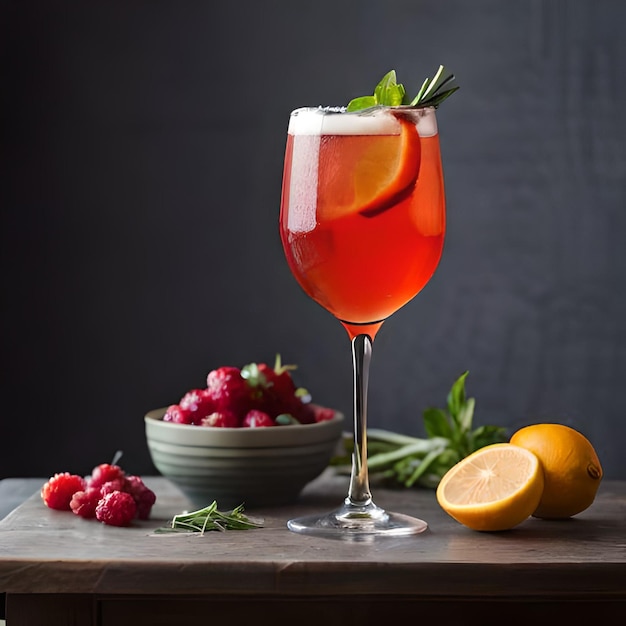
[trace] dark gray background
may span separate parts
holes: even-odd
[[[351,412],[351,364],[348,339],[340,325],[301,292],[284,261],[277,230],[283,154],[289,111],[301,105],[341,104],[368,91],[392,67],[411,92],[442,63],[454,71],[462,88],[439,112],[450,226],[443,258],[432,283],[384,326],[375,343],[370,394],[370,425],[422,435],[422,409],[442,403],[455,377],[469,368],[468,392],[477,399],[476,424],[496,423],[514,429],[535,421],[560,421],[582,430],[596,446],[608,477],[626,479],[623,449],[626,432],[626,292],[626,167],[625,4],[616,0],[413,1],[273,1],[261,2],[0,2],[0,167],[2,298],[0,476],[49,475],[58,471],[86,472],[121,448],[128,471],[153,472],[143,434],[143,413],[177,400],[187,389],[202,385],[210,368],[273,359],[276,352],[300,367],[295,377],[320,402]]]

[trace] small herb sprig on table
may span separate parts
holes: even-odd
[[[170,533],[198,533],[203,534],[207,531],[245,530],[263,527],[260,522],[247,517],[243,513],[244,508],[242,504],[228,512],[222,512],[218,510],[216,501],[206,507],[190,512],[185,512],[174,516],[170,526],[159,528],[155,532],[159,534]]]
[[[454,383],[447,397],[447,409],[427,408],[423,413],[424,425],[428,438],[419,438],[380,429],[368,429],[368,468],[372,477],[378,476],[393,486],[411,487],[416,486],[435,488],[443,476],[453,465],[473,452],[489,444],[507,441],[505,428],[494,426],[481,426],[473,428],[475,399],[466,397],[465,380],[469,372],[465,371]],[[345,436],[344,441],[345,454],[332,459],[331,464],[341,473],[348,473],[353,446],[351,437]]]
[[[458,89],[458,86],[451,87],[451,83],[455,80],[454,74],[446,75],[444,66],[440,65],[433,78],[426,78],[416,96],[412,100],[408,97],[403,84],[397,82],[396,70],[391,70],[380,80],[375,89],[373,95],[359,97],[350,101],[347,107],[348,112],[358,111],[376,106],[398,106],[405,105],[413,107],[436,107]]]

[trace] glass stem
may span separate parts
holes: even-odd
[[[370,337],[364,333],[352,338],[353,375],[354,379],[354,448],[352,458],[352,468],[348,496],[346,504],[358,507],[366,507],[372,503],[368,474],[367,457],[367,436],[366,432],[367,418],[367,401],[369,370],[372,352],[372,342]]]

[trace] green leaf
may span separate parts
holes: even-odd
[[[411,106],[416,106],[420,101],[430,81],[430,79],[426,78],[422,84],[420,89],[415,97],[411,102]]]
[[[465,401],[465,380],[470,371],[466,371],[455,381],[448,395],[447,400],[448,410],[450,415],[457,424],[457,417]]]
[[[455,79],[454,75],[449,75],[443,79],[443,73],[437,81],[438,84],[433,88],[431,92],[433,97],[437,93],[442,93],[441,91],[444,86],[451,82]]]
[[[254,363],[251,363],[246,365],[241,368],[241,377],[247,380],[249,386],[253,387],[267,387],[267,380],[264,374],[259,370],[258,364]]]
[[[449,97],[449,96],[460,88],[458,85],[448,90],[442,92],[438,92],[438,93],[428,100],[429,106],[437,106],[444,100]]]
[[[440,480],[451,467],[461,460],[461,455],[456,451],[449,447],[441,452],[422,475],[418,479],[418,485],[430,488],[436,488]]]
[[[443,65],[440,65],[435,75],[431,81],[428,87],[422,95],[421,99],[426,99],[429,94],[434,94],[438,88],[438,84],[441,78],[442,74],[445,69]]]
[[[404,100],[405,94],[405,90],[403,85],[399,84],[390,87],[386,95],[385,101],[380,103],[389,106],[398,106],[402,105]]]
[[[395,70],[391,70],[381,80],[376,87],[374,93],[376,104],[388,106],[398,106],[403,103],[405,95],[405,90],[403,85],[397,83]]]
[[[476,428],[473,432],[473,446],[475,450],[477,450],[487,445],[495,443],[503,443],[508,441],[507,433],[505,428],[491,425],[486,425]]]
[[[368,441],[376,441],[388,443],[392,445],[396,445],[401,446],[424,441],[423,439],[383,429],[375,428],[368,428],[367,435],[368,433]]]
[[[443,451],[442,449],[436,449],[427,454],[408,479],[405,483],[406,487],[411,487],[428,469],[431,465],[439,456]]]
[[[468,398],[461,407],[458,413],[458,417],[457,422],[461,432],[466,433],[471,431],[475,405],[475,398]]]
[[[435,438],[418,440],[414,443],[407,445],[392,451],[375,455],[369,458],[368,463],[370,469],[376,469],[409,456],[416,455],[425,455],[429,453],[434,449],[439,449],[448,444],[447,440]]]
[[[352,112],[369,108],[376,106],[377,102],[375,96],[363,96],[351,100],[347,107],[347,112]]]
[[[374,96],[376,99],[377,103],[383,103],[387,92],[391,85],[397,85],[396,74],[395,70],[390,70],[387,74],[386,73],[376,86],[374,92]]]
[[[444,437],[452,440],[453,434],[452,430],[446,414],[442,409],[432,408],[427,408],[423,413],[424,424],[426,432],[429,437]]]
[[[275,421],[278,425],[289,425],[300,424],[300,422],[294,418],[291,414],[284,413],[276,416]]]

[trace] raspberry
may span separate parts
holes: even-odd
[[[335,415],[335,411],[329,408],[317,406],[312,407],[314,415],[315,422],[320,423],[318,422],[328,421],[333,419]]]
[[[125,478],[118,478],[106,482],[99,487],[99,491],[102,497],[103,496],[114,491],[125,491]]]
[[[224,366],[210,372],[207,377],[207,394],[215,403],[216,411],[227,410],[231,411],[242,417],[250,408],[252,403],[252,390],[245,379],[241,375],[241,369],[234,367]]]
[[[85,487],[85,480],[80,476],[65,472],[63,473],[58,473],[51,477],[44,485],[41,491],[41,495],[45,504],[50,508],[58,510],[70,510],[70,503],[74,494],[78,491],[82,491]]]
[[[313,423],[314,417],[309,404],[303,403],[300,398],[294,396],[287,406],[285,412],[290,414],[302,424]]]
[[[258,367],[260,372],[265,376],[268,387],[271,387],[274,394],[279,397],[286,398],[293,396],[296,390],[296,387],[288,369],[280,368],[278,371],[264,363],[258,364]]]
[[[294,395],[287,398],[271,398],[266,404],[264,410],[270,414],[273,418],[281,414],[289,414],[302,424],[313,423],[315,420],[314,415],[308,404],[304,404],[299,397]]]
[[[156,496],[154,492],[145,485],[142,479],[138,476],[127,476],[125,484],[124,491],[130,494],[134,498],[137,508],[137,517],[144,520],[149,518],[152,507],[156,500]]]
[[[185,409],[178,405],[175,404],[168,407],[162,421],[177,423],[182,424],[193,424],[193,412],[189,409]]]
[[[128,493],[119,491],[114,491],[103,496],[96,506],[95,514],[97,520],[107,525],[120,526],[127,526],[135,517],[137,513],[137,506],[132,495]]]
[[[216,411],[203,418],[200,423],[202,426],[215,427],[237,428],[241,426],[241,420],[234,412],[226,410]]]
[[[88,486],[96,488],[99,488],[107,482],[118,480],[123,480],[125,475],[124,471],[118,465],[106,464],[101,464],[93,468],[91,476],[88,480]]]
[[[273,418],[281,414],[289,414],[301,423],[308,423],[313,422],[313,417],[307,413],[301,400],[296,394],[296,387],[289,371],[291,366],[282,366],[278,360],[274,369],[263,363],[258,366],[266,381],[261,408]]]
[[[89,519],[96,517],[96,507],[101,497],[101,493],[99,488],[93,488],[89,487],[82,491],[77,491],[73,496],[70,503],[71,510],[77,515],[84,518]]]
[[[255,409],[248,411],[243,421],[243,426],[251,428],[276,426],[276,423],[266,412]]]
[[[202,419],[214,411],[216,407],[213,399],[207,390],[203,390],[193,389],[185,394],[179,403],[180,408],[191,413],[190,417],[191,423],[196,424],[200,423]]]

